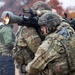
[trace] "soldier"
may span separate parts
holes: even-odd
[[[32,13],[40,17],[41,15],[47,12],[51,12],[52,10],[51,6],[50,6],[46,3],[42,1],[38,1],[34,3],[32,7],[27,9],[25,8],[24,7],[24,12],[28,12],[29,10],[33,12]]]
[[[33,10],[35,10],[37,15],[40,16],[45,13],[47,12],[51,12],[52,10],[51,6],[50,6],[46,3],[42,1],[38,1],[36,2],[35,2],[31,8]]]
[[[16,49],[14,49],[14,59],[15,59],[17,63],[17,67],[18,65],[21,72],[23,71],[21,70],[24,66],[25,69],[25,67],[28,63],[29,62],[33,59],[34,55],[33,53],[36,52],[36,51],[38,47],[41,43],[41,40],[38,35],[34,28],[24,26],[24,28],[23,26],[19,33],[17,40],[17,41]],[[23,73],[25,73],[26,74],[24,70]]]
[[[35,29],[31,27],[26,27],[26,26],[22,27],[18,33],[17,43],[16,43],[17,44],[16,47],[14,48],[14,58],[16,60],[17,64],[19,66],[18,69],[20,69],[21,72],[20,73],[22,72],[22,69],[24,74],[26,74],[26,72],[25,72],[25,66],[28,64],[28,62],[30,62],[33,58],[34,57],[34,54],[41,43],[42,41],[42,39],[41,40],[39,36]],[[51,8],[49,6],[47,6],[48,5],[41,1],[36,2],[32,7],[32,9],[36,10],[36,9],[34,9],[35,6],[36,8],[41,8],[41,5],[42,5],[42,8],[45,7],[46,4],[46,8],[43,9],[48,9],[49,11],[51,11]],[[37,7],[39,2],[40,3],[39,5],[40,5],[39,7]],[[43,14],[43,13],[41,15]],[[44,6],[43,6],[44,5]],[[42,10],[42,9],[41,10]],[[26,11],[26,10],[25,11]],[[17,74],[17,73],[16,74]]]
[[[15,34],[13,32],[12,27],[11,29],[10,25],[5,25],[4,23],[4,25],[0,30],[0,75],[14,75],[14,61],[12,57],[12,49],[14,45],[15,39]]]
[[[44,14],[40,17],[38,22],[41,28],[41,30],[45,36],[46,36],[44,41],[42,43],[38,48],[35,54],[35,56],[33,60],[29,63],[28,64],[26,67],[26,71],[31,75],[32,75],[36,74],[35,75],[40,72],[41,72],[47,68],[48,68],[47,71],[48,69],[48,74],[46,75],[51,75],[49,70],[51,69],[52,70],[52,74],[55,75],[75,75],[75,59],[74,61],[75,53],[74,51],[75,47],[75,35],[74,31],[68,23],[66,23],[66,22],[62,17],[55,13],[49,12],[50,13],[46,13]]]

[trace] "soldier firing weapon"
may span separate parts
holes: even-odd
[[[35,28],[41,39],[42,40],[44,40],[44,36],[41,31],[40,26],[38,24],[38,16],[36,14],[35,15],[31,9],[27,10],[29,9],[25,10],[22,10],[26,13],[29,13],[31,15],[27,16],[23,14],[21,14],[18,16],[16,15],[10,11],[4,11],[2,14],[1,18],[3,18],[4,23],[7,24],[17,23],[19,26],[26,26]]]

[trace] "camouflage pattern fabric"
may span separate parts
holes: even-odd
[[[28,27],[24,27],[26,26],[22,27],[22,28],[19,33],[18,36],[17,40],[17,44],[15,48],[14,46],[14,51],[13,56],[14,54],[14,59],[15,59],[18,65],[19,66],[23,66],[23,73],[24,71],[26,75],[25,68],[25,67],[32,59],[33,56],[34,58],[34,54],[32,53],[35,53],[38,47],[41,43],[41,40],[36,32],[34,28]]]
[[[73,29],[71,28],[69,24],[65,22],[61,22],[61,23],[57,28],[57,29],[54,33],[50,34],[46,37],[45,41],[43,41],[41,45],[39,47],[36,53],[35,54],[35,58],[27,65],[26,70],[29,74],[33,69],[35,69],[41,71],[45,69],[47,66],[53,71],[53,75],[66,75],[64,74],[69,75],[68,72],[69,74],[69,69],[67,60],[65,56],[66,56],[65,49],[71,51],[71,47],[72,47],[73,51],[75,48],[74,49],[75,42],[73,42],[74,40],[69,42],[69,44],[68,42],[69,45],[66,44],[68,43],[64,42],[62,43],[63,40],[67,41],[66,38],[67,39],[69,40],[68,41],[71,39],[68,39],[69,38],[73,38],[71,37],[75,34]],[[71,72],[71,75],[75,75],[72,73],[75,73],[75,72]],[[63,28],[67,29],[65,30],[67,31],[63,31]],[[66,33],[66,37],[64,36],[65,34],[63,33]],[[71,46],[70,49],[68,48],[66,47],[68,47]],[[75,57],[70,58],[72,59]],[[50,75],[49,72],[48,75]],[[73,60],[72,62],[74,62]],[[71,62],[70,64],[72,64]]]
[[[58,25],[62,22],[60,21],[64,21],[64,20],[59,14],[51,12],[48,12],[44,14],[39,18],[38,23],[40,25],[48,25],[46,26],[52,27],[54,25],[52,24]]]
[[[45,13],[53,11],[52,10],[51,6],[50,6],[44,2],[42,1],[37,1],[36,4],[35,2],[31,8],[35,14],[38,9],[41,13],[39,16],[43,15]]]
[[[17,41],[17,46],[15,47],[15,50],[14,50],[14,57],[16,61],[20,66],[21,64],[26,64],[24,66],[27,65],[29,61],[31,61],[33,59],[31,58],[30,54],[33,56],[32,54],[32,52],[35,53],[40,44],[41,44],[41,40],[40,38],[36,32],[33,28],[25,27],[25,26],[21,30],[19,34],[18,39],[17,39],[18,41]],[[43,15],[44,13],[49,12],[51,11],[51,7],[48,6],[47,4],[44,4],[44,2],[43,2],[43,5],[41,6],[43,8],[44,7],[44,9],[42,9],[40,10],[42,14],[41,15]],[[37,4],[42,1],[40,1],[34,4],[34,5],[32,6],[32,10],[36,10],[36,9],[34,9],[35,4],[37,6],[36,4]],[[29,54],[29,52],[27,52],[28,51],[28,49],[31,50],[32,52],[30,52],[30,54]],[[45,5],[46,5],[46,8],[45,8]],[[39,5],[41,5],[40,3]],[[26,52],[24,53],[24,52]],[[44,5],[44,6],[43,6]],[[36,8],[37,8],[37,7]],[[39,7],[38,8],[39,8]],[[47,8],[47,9],[46,9]],[[24,69],[25,69],[25,68]]]
[[[33,4],[32,8],[35,10],[50,10],[51,12],[52,9],[49,5],[42,1],[37,1],[37,2]]]
[[[36,51],[38,47],[41,43],[41,40],[38,35],[35,29],[30,27],[23,27],[22,32],[21,30],[21,34],[18,39],[18,46],[24,46],[24,47],[28,46],[32,52],[36,52]],[[22,41],[21,42],[21,40],[22,40]]]

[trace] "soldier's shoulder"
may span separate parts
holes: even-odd
[[[65,38],[63,36],[56,33],[54,33],[49,35],[45,38],[48,39],[48,38],[52,40],[52,39],[55,40],[61,40]]]

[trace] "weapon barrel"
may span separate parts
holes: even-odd
[[[23,20],[22,17],[18,16],[13,13],[9,11],[4,11],[1,16],[1,17],[3,20],[5,24],[15,23],[19,23]]]

